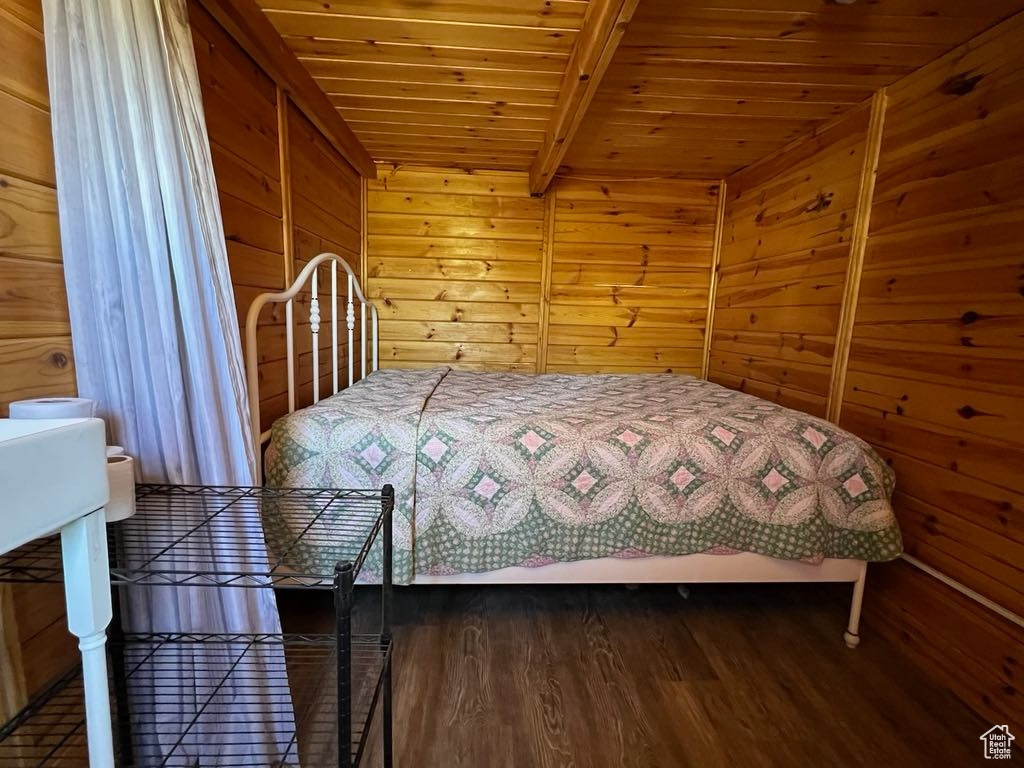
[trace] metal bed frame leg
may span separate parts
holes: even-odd
[[[337,707],[338,768],[352,768],[352,693],[351,616],[353,601],[354,566],[350,561],[336,564],[333,589],[334,593],[336,625],[335,637],[338,663],[337,672]]]
[[[394,504],[394,488],[386,484],[382,490],[383,536],[383,564],[381,610],[382,639],[386,644],[388,651],[383,672],[382,732],[384,768],[393,768],[392,690],[392,665],[393,659],[392,634],[393,540],[392,528]]]
[[[862,562],[858,579],[854,583],[848,626],[843,636],[847,646],[853,650],[860,644],[859,627],[866,577],[867,562]]]

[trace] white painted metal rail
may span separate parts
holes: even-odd
[[[366,299],[352,270],[342,257],[334,253],[322,253],[309,261],[285,291],[258,294],[248,309],[245,331],[245,361],[249,400],[250,418],[258,456],[260,446],[269,439],[270,430],[261,431],[258,331],[260,314],[265,306],[276,303],[285,303],[285,331],[288,413],[296,411],[295,298],[309,282],[309,320],[312,345],[312,394],[314,404],[320,400],[320,357],[321,303],[318,286],[320,267],[329,263],[330,275],[330,350],[332,395],[340,390],[339,353],[338,270],[343,270],[348,277],[344,318],[347,329],[347,386],[367,375],[367,355],[371,358],[371,372],[378,369],[378,317],[376,307]],[[356,379],[354,362],[356,353],[355,326],[357,314],[360,322],[359,350],[360,374]],[[370,317],[371,332],[369,339],[366,332],[368,312]]]

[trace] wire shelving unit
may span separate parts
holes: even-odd
[[[109,527],[112,585],[330,589],[334,592],[335,632],[321,635],[187,634],[135,634],[122,632],[117,615],[111,629],[110,654],[118,765],[123,766],[330,766],[353,768],[363,759],[374,714],[380,709],[384,765],[392,766],[391,625],[393,488],[386,486],[381,491],[142,485],[137,488],[137,515]],[[44,691],[0,729],[0,767],[87,765],[81,671],[75,668]],[[0,558],[0,582],[60,582],[62,573],[59,537],[32,542]],[[353,583],[364,570],[381,581],[380,632],[369,635],[352,634]]]

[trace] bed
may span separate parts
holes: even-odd
[[[342,259],[325,253],[310,262],[287,292],[259,296],[249,311],[247,354],[253,424],[260,424],[255,321],[265,303],[285,302],[290,349],[293,300],[308,285],[314,349],[322,330],[317,271],[330,268],[331,395],[304,409],[294,409],[294,381],[289,381],[290,412],[263,435],[267,483],[293,487],[377,487],[389,482],[396,489],[395,580],[402,584],[621,582],[837,581],[855,584],[846,642],[855,647],[867,562],[893,559],[901,553],[901,537],[890,504],[893,473],[865,442],[828,422],[697,378],[675,374],[585,375],[465,372],[449,368],[377,370],[377,318]],[[348,388],[340,389],[339,324],[348,333]],[[356,317],[361,329],[359,378],[354,371]],[[343,274],[348,287],[339,312],[338,275]],[[322,371],[312,371],[317,391]],[[295,553],[298,561],[315,553]]]

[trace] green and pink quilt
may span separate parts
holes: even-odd
[[[890,505],[894,481],[892,472],[867,443],[826,421],[693,377],[678,375],[539,375],[435,370],[381,370],[339,394],[276,421],[266,459],[268,485],[298,487],[374,488],[390,482],[396,490],[395,582],[410,583],[417,574],[453,574],[598,558],[746,551],[784,559],[848,558],[875,561],[894,559],[901,551],[901,536]],[[330,570],[334,563],[314,562],[321,554],[313,547],[295,555],[295,566]]]

